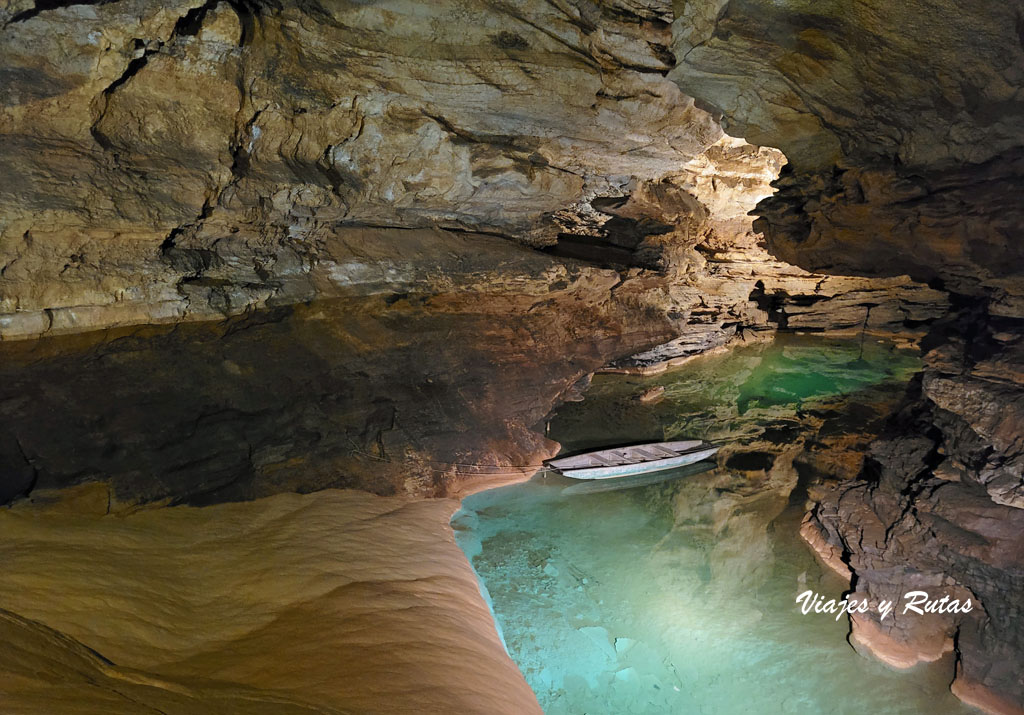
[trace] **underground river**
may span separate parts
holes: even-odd
[[[792,336],[703,357],[656,377],[596,375],[582,402],[565,404],[550,422],[550,434],[568,454],[603,445],[694,437],[723,443],[715,468],[644,487],[580,495],[561,492],[574,481],[543,471],[528,482],[470,495],[452,521],[457,540],[476,570],[506,646],[547,713],[880,713],[971,712],[949,693],[952,658],[900,672],[857,654],[847,642],[847,617],[799,613],[795,596],[808,589],[838,600],[849,585],[819,562],[798,534],[800,523],[823,471],[847,477],[919,365],[914,353],[868,337],[843,340]],[[637,397],[656,385],[666,388],[660,402],[646,403]]]

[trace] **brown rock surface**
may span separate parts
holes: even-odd
[[[6,462],[26,478],[12,484],[7,494],[97,480],[110,482],[113,502],[128,504],[157,500],[210,502],[337,486],[358,487],[384,494],[444,495],[466,478],[532,473],[558,446],[529,429],[543,418],[563,391],[628,345],[660,342],[671,334],[665,307],[664,279],[637,277],[624,282],[614,271],[557,264],[541,254],[493,237],[431,232],[350,229],[337,235],[336,256],[352,245],[361,247],[346,264],[322,263],[310,277],[338,295],[306,305],[285,306],[215,323],[129,329],[0,344],[4,360],[0,405],[10,437],[0,448]],[[353,296],[331,280],[339,271],[363,281]],[[446,264],[432,257],[443,245]]]
[[[969,6],[936,0],[895,3],[876,0],[854,4],[830,2],[813,4],[759,0],[680,2],[673,30],[673,51],[680,60],[670,76],[702,105],[726,116],[726,130],[755,143],[782,148],[790,162],[777,194],[759,207],[771,251],[780,259],[822,272],[879,275],[906,273],[925,281],[937,278],[959,293],[993,292],[1016,304],[1024,291],[1019,275],[1024,262],[1016,236],[1024,219],[1018,196],[1022,177],[1021,150],[1024,146],[1024,48],[1019,38],[1020,3],[981,2]]]
[[[551,216],[602,195],[623,196],[636,182],[659,180],[714,144],[723,135],[717,124],[665,78],[669,37],[664,8],[576,9],[539,1],[498,10],[483,3],[449,2],[381,7],[158,3],[133,1],[36,8],[8,15],[2,29],[7,102],[0,119],[5,142],[1,196],[4,334],[10,337],[242,312],[245,308],[307,300],[311,293],[303,271],[331,250],[322,244],[338,225],[446,228],[497,233],[536,245],[553,242],[559,227]]]
[[[977,703],[1023,703],[1019,539],[1022,501],[1022,211],[1024,66],[1020,3],[868,0],[860,3],[733,0],[488,3],[476,0],[378,4],[113,1],[72,3],[0,2],[0,419],[0,503],[43,487],[107,481],[112,509],[147,501],[218,501],[337,486],[419,495],[457,493],[469,482],[524,474],[556,447],[531,429],[588,374],[607,363],[636,371],[777,329],[900,333],[928,349],[922,384],[865,463],[857,435],[822,435],[791,463],[802,481],[844,477],[814,512],[821,547],[851,567],[858,588],[874,595],[898,591],[906,578],[975,594],[988,616],[941,623],[942,636],[955,634],[960,691]],[[95,663],[73,645],[64,654],[76,673],[98,679]],[[12,637],[48,640],[56,635],[7,618]],[[886,636],[911,648],[920,635],[897,627]],[[761,236],[746,215],[756,206]]]
[[[984,484],[979,482],[977,468],[949,468],[961,461],[952,453],[969,430],[938,432],[929,422],[950,426],[950,417],[923,413],[919,402],[911,402],[889,429],[889,438],[874,444],[872,456],[860,480],[839,485],[815,507],[808,529],[816,538],[808,541],[834,555],[838,550],[852,573],[858,595],[902,603],[905,592],[922,589],[936,597],[971,598],[975,608],[968,614],[897,615],[880,630],[877,621],[858,624],[861,635],[855,640],[887,661],[906,667],[917,660],[937,657],[947,639],[952,639],[958,659],[957,679],[980,692],[988,692],[995,701],[1018,702],[1024,687],[1017,665],[1024,659],[1024,642],[1017,626],[1022,616],[1018,597],[1024,584],[1024,510],[994,502]]]
[[[555,447],[530,429],[579,378],[610,361],[662,344],[657,360],[685,356],[776,325],[807,329],[914,330],[945,312],[945,294],[899,278],[877,282],[819,277],[779,262],[765,251],[746,214],[771,191],[783,155],[730,137],[669,79],[672,9],[661,2],[566,5],[539,0],[510,6],[465,1],[364,6],[120,0],[105,3],[4,5],[0,30],[5,96],[0,121],[0,339],[48,338],[38,346],[4,347],[2,502],[32,489],[98,479],[112,483],[115,501],[229,499],[342,485],[386,493],[444,494],[488,474],[527,472]],[[225,321],[222,325],[159,331],[130,326]],[[57,338],[92,331],[89,338]]]
[[[789,160],[774,195],[757,205],[768,249],[779,259],[822,273],[876,276],[904,274],[952,292],[954,317],[926,329],[927,364],[920,391],[891,423],[887,440],[878,444],[855,486],[839,485],[818,507],[809,534],[828,559],[841,552],[858,591],[901,596],[906,586],[965,589],[983,604],[984,615],[942,623],[940,630],[954,637],[959,663],[956,691],[972,702],[999,712],[1016,711],[1024,701],[1020,620],[1020,563],[1008,554],[1020,553],[1021,433],[1021,354],[1018,346],[1024,309],[1024,255],[1021,250],[1024,125],[1024,47],[1020,40],[1022,8],[1019,3],[882,2],[814,3],[735,0],[677,3],[672,45],[679,62],[669,75],[702,106],[724,116],[726,130],[751,142],[782,148]],[[931,650],[932,636],[903,623],[884,632],[892,649]]]

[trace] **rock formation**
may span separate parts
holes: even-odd
[[[890,426],[890,437],[877,444],[861,480],[838,488],[818,505],[806,533],[829,556],[841,555],[857,592],[887,598],[913,584],[948,587],[971,595],[983,607],[967,618],[941,618],[918,628],[854,621],[853,640],[884,654],[903,647],[925,659],[945,647],[955,648],[959,662],[954,691],[969,702],[999,712],[1017,712],[1024,701],[1023,658],[1018,597],[1022,576],[1020,523],[1022,402],[1020,335],[1024,319],[1024,255],[1021,250],[1024,125],[1024,51],[1020,31],[1024,8],[1018,3],[978,3],[968,8],[947,2],[799,4],[741,0],[729,2],[682,2],[675,24],[673,51],[680,60],[670,76],[703,107],[723,116],[727,130],[750,141],[783,149],[789,161],[775,194],[757,207],[769,249],[777,257],[813,271],[877,276],[903,273],[952,293],[953,316],[933,326],[926,341],[926,369],[918,389]]]
[[[7,342],[1,411],[9,427],[0,442],[4,501],[31,490],[97,479],[111,483],[113,503],[224,500],[329,486],[357,486],[379,493],[446,494],[462,481],[534,468],[554,447],[531,429],[576,381],[606,363],[664,343],[659,359],[697,352],[775,326],[913,331],[945,312],[945,294],[901,278],[873,281],[819,277],[772,259],[745,215],[771,191],[783,155],[731,138],[665,75],[674,67],[670,9],[658,4],[567,7],[543,2],[498,8],[463,2],[378,6],[125,2],[7,5],[3,12],[4,98],[0,188],[0,336],[10,342],[44,337],[38,348]]]
[[[956,692],[991,709],[1019,707],[1024,700],[1019,664],[1024,662],[1019,606],[1022,443],[1024,290],[1019,189],[1024,177],[1024,10],[1018,2],[928,0],[800,3],[790,0],[651,0],[387,3],[0,0],[0,504],[42,488],[105,482],[111,510],[151,502],[216,502],[336,486],[418,496],[454,495],[482,480],[528,473],[556,448],[536,427],[600,366],[637,370],[780,329],[898,333],[926,349],[925,373],[863,468],[820,500],[805,533],[852,572],[858,591],[887,595],[908,577],[947,578],[984,605],[970,620],[940,622],[930,634],[888,633],[896,644],[950,642],[960,658]],[[795,461],[809,471],[834,468],[811,454]],[[860,623],[858,641],[880,643],[875,625]]]

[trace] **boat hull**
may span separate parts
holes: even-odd
[[[702,461],[683,467],[651,473],[614,479],[580,480],[575,484],[564,488],[561,493],[564,496],[574,496],[632,489],[659,484],[694,476],[716,469],[717,465],[712,461]]]
[[[719,447],[709,447],[665,459],[603,467],[595,467],[572,469],[553,469],[564,476],[576,479],[590,480],[597,479],[606,479],[650,473],[692,464],[710,457],[717,453]]]

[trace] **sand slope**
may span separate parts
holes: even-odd
[[[247,503],[147,510],[128,515],[82,515],[63,508],[24,504],[0,514],[0,636],[0,694],[6,713],[307,713],[521,713],[540,712],[534,696],[502,647],[470,566],[454,541],[448,521],[457,504],[454,500],[407,501],[333,489],[309,495],[286,494]]]

